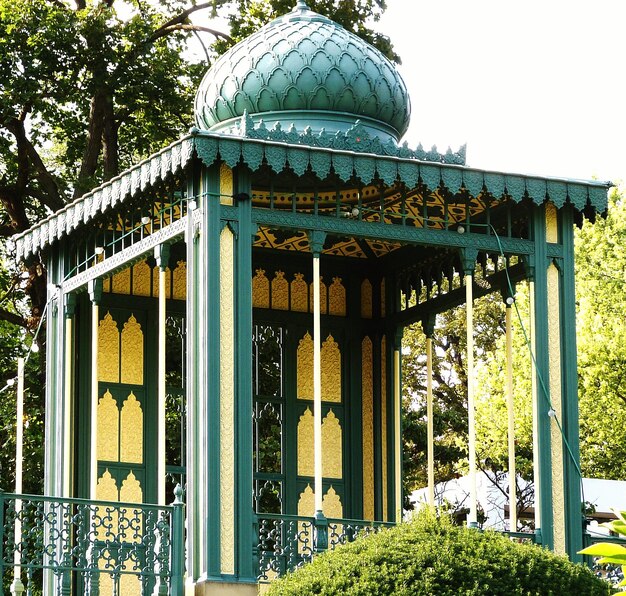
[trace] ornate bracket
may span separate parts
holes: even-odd
[[[103,279],[99,278],[88,280],[88,293],[90,299],[93,304],[98,304],[101,300],[103,288],[102,280]]]
[[[165,271],[168,265],[170,256],[170,244],[164,243],[154,247],[154,256],[157,265],[161,271]]]
[[[474,248],[465,247],[467,248],[460,248],[459,250],[461,263],[464,275],[473,275],[475,268],[477,258],[478,254],[478,250]]]
[[[318,230],[314,230],[307,233],[309,243],[311,251],[314,257],[320,257],[326,237],[326,233]]]

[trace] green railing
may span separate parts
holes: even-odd
[[[394,526],[394,523],[343,519],[306,517],[293,515],[258,513],[257,518],[257,537],[256,558],[258,562],[258,581],[262,583],[268,582],[311,561],[316,553],[334,549],[339,545],[353,541],[356,537],[378,532],[381,528]]]
[[[0,493],[0,572],[2,579],[0,595],[10,590],[15,593],[59,595],[82,594],[93,596],[116,596],[126,593],[182,596],[184,585],[184,505],[181,499],[182,489],[177,487],[174,504],[167,506]]]

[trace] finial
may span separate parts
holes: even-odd
[[[305,0],[298,0],[295,9],[305,10],[309,10],[309,8]]]

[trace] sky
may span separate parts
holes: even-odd
[[[542,0],[387,0],[387,10],[376,27],[391,38],[403,61],[399,69],[407,85],[412,103],[411,125],[405,138],[413,148],[420,142],[428,149],[435,143],[440,151],[467,143],[467,164],[479,168],[571,178],[608,180],[626,182],[626,101],[624,95],[626,76],[626,2],[619,0]]]

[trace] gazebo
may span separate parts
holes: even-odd
[[[606,211],[608,183],[483,171],[465,165],[465,151],[440,153],[398,144],[409,123],[410,101],[400,74],[379,51],[299,1],[294,9],[227,51],[206,73],[195,99],[196,128],[176,142],[85,195],[15,238],[19,260],[42,251],[48,264],[45,498],[15,500],[13,517],[27,521],[20,511],[41,511],[53,540],[42,563],[47,593],[83,589],[88,593],[256,593],[257,585],[368,528],[402,521],[401,341],[404,327],[420,320],[428,337],[436,314],[462,304],[467,305],[469,472],[475,475],[472,301],[492,291],[509,297],[517,282],[528,279],[531,284],[536,504],[536,542],[573,557],[582,546],[582,517],[579,474],[573,230],[582,217]],[[476,492],[470,500],[469,525],[476,523]]]

